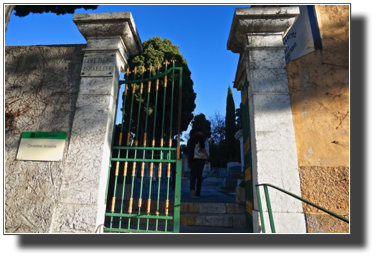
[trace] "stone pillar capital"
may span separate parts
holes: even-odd
[[[249,8],[237,8],[235,11],[227,44],[227,49],[235,53],[242,53],[249,44],[266,46],[265,45],[264,41],[256,41],[256,43],[250,43],[250,38],[259,39],[269,37],[275,38],[278,37],[282,40],[282,38],[290,29],[299,15],[299,7],[253,7]]]
[[[87,41],[87,48],[83,51],[92,53],[96,52],[99,53],[117,51],[120,59],[118,63],[120,68],[124,67],[127,63],[126,60],[127,56],[136,55],[143,51],[142,43],[136,28],[131,12],[121,12],[119,13],[100,13],[78,14],[74,15],[73,20],[81,33]]]
[[[135,55],[141,52],[143,48],[142,46],[142,42],[137,31],[131,12],[123,12],[119,13],[100,13],[78,14],[74,14],[73,20],[76,25],[81,33],[87,40],[91,37],[114,36],[120,36],[126,47],[130,55]]]

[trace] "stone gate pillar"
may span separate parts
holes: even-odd
[[[118,88],[119,76],[127,63],[126,59],[128,55],[136,55],[142,51],[142,45],[131,12],[125,13],[109,13],[75,14],[73,20],[82,34],[87,40],[81,73],[81,79],[70,141],[61,190],[60,203],[55,213],[52,232],[95,232],[96,228],[104,223],[105,199],[110,154]]]
[[[250,7],[252,8],[236,8],[227,44],[228,49],[235,53],[241,53],[237,72],[244,72],[249,83],[248,92],[250,127],[250,144],[252,160],[253,210],[254,232],[261,232],[260,227],[259,212],[255,184],[268,183],[284,189],[297,195],[301,196],[295,140],[284,52],[283,38],[295,21],[299,14],[299,7]],[[305,221],[301,202],[269,187],[270,198],[275,222],[276,231],[280,233],[306,233]],[[261,187],[262,205],[265,222],[266,232],[271,232],[263,189]]]

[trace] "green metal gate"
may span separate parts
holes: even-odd
[[[136,66],[131,73],[128,68],[124,80],[119,81],[119,87],[124,84],[126,89],[123,94],[122,123],[114,127],[112,149],[110,159],[110,167],[106,195],[106,201],[107,207],[105,215],[104,232],[160,233],[178,233],[180,220],[181,169],[180,148],[180,136],[182,85],[182,67],[175,67],[175,60],[171,59],[172,67],[168,67],[169,61],[157,63],[154,68],[151,64],[148,69],[143,66],[138,70]],[[170,182],[174,170],[175,174],[174,190],[170,190]],[[179,87],[174,89],[174,78],[179,77]],[[177,128],[172,126],[177,118]],[[176,134],[178,139],[172,136]]]
[[[253,232],[253,197],[252,174],[252,164],[250,144],[250,132],[249,115],[248,92],[248,86],[249,84],[247,80],[246,80],[242,88],[241,95],[242,93],[242,125],[243,129],[244,155],[244,166],[243,171],[245,178],[245,191],[246,213],[246,224],[249,231]]]

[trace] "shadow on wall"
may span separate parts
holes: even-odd
[[[54,46],[23,46],[5,47],[5,198],[6,203],[5,212],[5,229],[7,233],[24,233],[49,232],[50,222],[61,195],[61,190],[64,183],[66,162],[49,162],[26,161],[18,162],[16,158],[21,135],[24,131],[61,132],[68,132],[63,155],[63,161],[68,159],[68,148],[71,137],[71,130],[76,108],[80,79],[80,75],[83,53],[82,49],[86,45],[56,45]]]
[[[50,46],[32,46],[6,47],[5,52],[5,146],[11,149],[18,147],[18,143],[22,132],[27,131],[43,131],[66,132],[70,135],[73,118],[75,113],[77,96],[80,82],[80,75],[83,53],[82,49],[86,45],[54,45]]]
[[[350,114],[349,103],[349,15],[346,9],[335,14],[344,15],[336,18],[333,12],[328,9],[322,13],[321,33],[324,49],[312,52],[286,64],[287,81],[289,90],[290,102],[286,93],[281,95],[277,93],[271,94],[262,92],[254,101],[254,106],[259,112],[263,112],[267,119],[281,112],[288,114],[290,109],[292,114],[299,166],[349,166],[349,118]],[[259,88],[264,90],[263,83],[269,83],[270,89],[283,84],[286,80],[279,80],[275,74],[269,74]],[[256,77],[254,84],[260,82]],[[327,22],[333,18],[333,23]],[[276,128],[275,123],[271,129]]]
[[[312,103],[315,111],[326,110],[334,105],[341,107],[348,106],[349,92],[349,34],[337,34],[329,35],[328,38],[334,39],[337,43],[331,46],[327,46],[322,50],[317,50],[304,56],[290,62],[286,66],[288,78],[289,91],[291,98],[291,108],[301,107],[302,103]],[[286,104],[282,104],[276,103],[273,108],[269,108],[269,111],[278,111],[285,110]],[[277,82],[274,75],[264,81],[273,83]]]
[[[326,110],[335,105],[340,108],[348,108],[349,88],[349,9],[344,7],[334,11],[332,7],[320,7],[322,40],[324,49],[312,52],[288,63],[286,67],[291,98],[291,108],[302,107],[305,102],[308,108],[312,103],[312,111]],[[285,103],[278,102],[267,109],[270,111],[280,111],[284,110],[289,106]],[[275,75],[270,75],[270,77],[266,77],[266,83],[278,84],[283,80],[277,80]],[[328,22],[333,20],[333,23]]]
[[[287,67],[288,79],[294,128],[296,137],[298,160],[300,166],[349,166],[349,46],[349,35],[344,33],[326,35],[324,39],[324,45],[325,49],[315,51],[288,63]],[[328,28],[333,33],[334,28]]]

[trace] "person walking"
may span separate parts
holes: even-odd
[[[187,146],[188,162],[188,166],[191,170],[190,179],[190,188],[191,198],[193,199],[197,198],[194,196],[200,196],[201,189],[202,183],[202,175],[204,167],[206,161],[209,161],[209,157],[205,149],[204,139],[202,135],[202,129],[200,127],[191,130],[190,134],[190,138],[188,141]],[[196,183],[196,188],[195,186]]]

